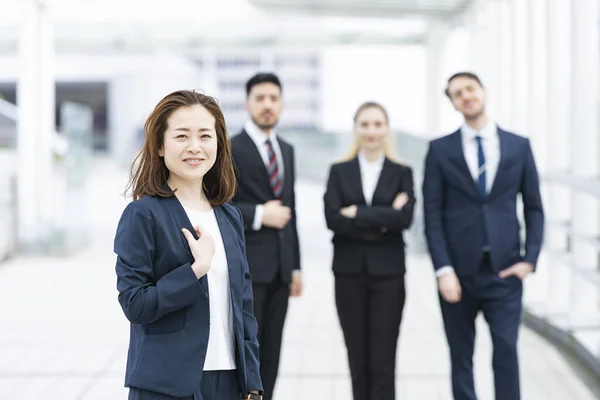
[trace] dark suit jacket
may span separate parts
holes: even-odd
[[[522,260],[536,264],[541,248],[544,228],[544,216],[536,167],[529,140],[498,128],[501,155],[497,173],[490,192],[484,197],[480,193],[465,161],[462,146],[462,135],[460,130],[441,138],[431,141],[426,158],[423,185],[425,228],[429,250],[435,270],[446,265],[453,266],[458,276],[465,276],[475,273],[480,266],[486,231],[490,247],[492,267],[498,271]],[[520,192],[522,196],[526,229],[525,252],[521,254],[520,226],[517,214],[517,196]]]
[[[384,275],[405,274],[405,261],[403,231],[411,226],[415,201],[413,186],[412,170],[408,167],[385,160],[370,206],[366,205],[362,187],[358,157],[349,161],[331,165],[324,201],[325,215],[328,228],[334,232],[333,240],[334,248],[333,271],[337,274],[354,275],[362,273],[364,266],[370,275]],[[396,196],[403,191],[410,197],[408,202],[399,212],[391,207]],[[340,214],[340,209],[350,205],[358,205],[356,218],[352,219],[344,217]]]
[[[124,211],[117,228],[113,251],[118,255],[116,265],[118,298],[126,317],[130,322],[130,340],[125,381],[125,385],[179,397],[189,396],[199,389],[209,338],[209,301],[207,276],[197,279],[191,267],[194,260],[187,241],[182,232],[185,227],[197,237],[184,209],[175,196],[164,198],[147,196],[129,204]],[[214,206],[224,245],[228,262],[236,351],[237,372],[242,393],[252,390],[262,390],[260,374],[257,335],[257,323],[253,315],[253,301],[250,275],[246,261],[242,219],[239,211],[230,205]]]
[[[262,204],[275,198],[267,173],[267,169],[255,144],[246,132],[242,132],[232,138],[232,154],[236,168],[237,184],[237,191],[232,203],[241,210],[244,221],[248,262],[254,283],[267,283],[273,281],[279,272],[283,283],[290,283],[292,270],[300,268],[300,260],[299,243],[296,224],[295,195],[294,187],[295,181],[294,150],[292,146],[281,139],[277,138],[281,151],[283,160],[277,160],[284,165],[284,183],[282,204],[291,208],[292,216],[287,225],[281,230],[265,227],[255,232],[252,228],[257,204]]]

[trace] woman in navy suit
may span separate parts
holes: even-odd
[[[405,271],[405,258],[403,232],[410,227],[413,216],[414,202],[412,170],[407,166],[394,162],[390,158],[390,136],[387,112],[379,103],[368,102],[360,106],[354,117],[355,142],[347,161],[335,164],[331,167],[324,200],[325,214],[328,228],[333,231],[334,254],[333,265],[336,305],[347,348],[353,391],[354,400],[393,400],[395,396],[395,377],[396,347],[405,299],[404,275]]]
[[[146,400],[184,399],[189,400],[208,400],[261,399],[262,387],[259,372],[257,324],[253,314],[251,279],[246,260],[242,218],[240,211],[228,204],[235,192],[235,179],[228,136],[223,115],[215,99],[192,91],[178,91],[168,95],[160,101],[145,123],[145,141],[133,167],[128,189],[132,189],[133,201],[125,209],[118,225],[114,244],[119,302],[130,323],[130,340],[124,385],[130,388],[129,399]]]

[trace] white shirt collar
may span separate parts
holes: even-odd
[[[493,138],[497,133],[497,127],[495,123],[490,119],[486,125],[479,131],[477,131],[472,127],[465,123],[461,128],[461,132],[466,140],[474,140],[477,135],[481,136],[485,139]]]
[[[367,160],[362,152],[359,152],[358,156],[359,164],[363,166],[367,166],[373,168],[382,168],[383,164],[385,160],[385,154],[381,154],[383,155],[378,159],[374,161],[369,161]]]
[[[249,120],[245,123],[244,128],[245,130],[258,147],[264,145],[267,139],[271,139],[271,141],[276,141],[276,131],[274,127],[272,130],[271,135],[267,135],[264,131],[262,131],[253,121]]]

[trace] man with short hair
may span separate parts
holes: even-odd
[[[278,137],[275,128],[283,107],[281,82],[277,76],[271,73],[260,73],[253,76],[246,84],[246,109],[250,117],[241,133],[232,138],[232,154],[236,168],[238,189],[233,202],[241,211],[244,218],[247,256],[253,283],[254,301],[254,311],[259,327],[260,361],[265,400],[272,399],[278,370],[283,331],[289,296],[300,296],[302,292],[299,245],[296,222],[294,183],[295,184],[294,151],[292,146]]]
[[[423,195],[426,237],[431,258],[437,275],[441,307],[450,353],[452,369],[452,387],[455,400],[476,400],[472,363],[475,338],[475,318],[481,310],[490,328],[494,350],[493,357],[496,400],[520,400],[520,392],[517,344],[522,311],[523,279],[534,270],[541,249],[544,227],[544,216],[537,171],[529,140],[501,129],[488,116],[485,108],[486,92],[477,75],[467,72],[460,72],[449,78],[446,94],[454,106],[464,117],[465,124],[456,132],[430,142],[426,158],[423,185]],[[517,196],[520,192],[523,201],[526,233],[523,253],[521,249],[520,228],[517,212]]]

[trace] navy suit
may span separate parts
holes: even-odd
[[[443,266],[453,266],[463,288],[461,301],[451,304],[439,297],[451,355],[453,392],[456,400],[476,400],[473,383],[472,362],[475,333],[474,321],[479,310],[483,311],[490,328],[494,349],[493,362],[497,400],[516,400],[520,398],[517,346],[517,341],[522,309],[522,282],[518,277],[500,278],[498,272],[520,261],[526,261],[535,266],[541,249],[544,226],[544,217],[537,172],[529,140],[498,128],[497,132],[500,145],[500,159],[496,176],[491,189],[485,196],[480,193],[465,161],[460,130],[441,138],[431,141],[426,158],[423,185],[423,195],[426,235],[431,258],[436,271]],[[522,196],[526,229],[526,239],[522,250],[517,208],[517,194]]]
[[[175,397],[194,396],[199,393],[209,336],[209,301],[207,276],[197,279],[191,267],[194,260],[187,241],[182,232],[184,227],[197,237],[184,209],[175,196],[164,198],[147,196],[129,204],[124,211],[117,229],[113,250],[118,256],[116,265],[118,298],[124,312],[130,323],[130,340],[125,381],[126,386]],[[240,393],[246,393],[251,390],[262,390],[259,368],[257,324],[253,314],[253,301],[251,279],[246,259],[242,215],[235,207],[225,204],[214,208],[224,244],[228,263],[236,354],[237,377]]]

